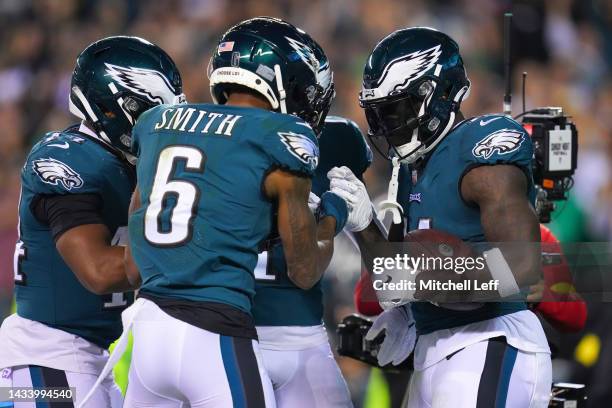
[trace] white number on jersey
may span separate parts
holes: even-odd
[[[272,281],[276,280],[276,276],[273,274],[269,274],[268,267],[268,251],[264,251],[258,255],[258,260],[257,264],[255,268],[254,275],[256,280],[265,281]]]
[[[195,215],[199,194],[198,187],[189,181],[171,179],[177,161],[185,160],[185,171],[200,173],[204,171],[205,156],[198,148],[184,146],[168,146],[160,152],[153,185],[149,199],[149,204],[146,210],[144,230],[145,238],[151,243],[158,246],[174,246],[182,244],[190,240],[192,235],[192,221]],[[160,219],[167,196],[176,196],[176,204],[171,211],[170,226],[167,231],[161,231],[161,224]]]
[[[14,257],[14,280],[15,284],[24,285],[26,282],[25,275],[21,271],[21,261],[26,258],[27,252],[22,241],[18,241],[15,248]]]

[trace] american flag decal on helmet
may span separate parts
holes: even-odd
[[[218,44],[218,51],[219,53],[224,52],[229,52],[233,50],[235,42],[233,41],[225,41]]]

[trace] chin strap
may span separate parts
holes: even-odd
[[[280,109],[281,113],[287,113],[286,102],[286,91],[284,90],[280,65],[276,64],[274,68],[276,83],[279,94],[279,99]]]
[[[382,201],[379,205],[377,216],[381,223],[387,212],[391,212],[393,217],[392,222],[395,224],[401,224],[403,217],[403,210],[401,206],[397,201],[397,197],[399,184],[398,180],[399,176],[399,172],[401,165],[400,161],[397,157],[393,157],[392,161],[393,167],[391,178],[389,183],[387,200]]]

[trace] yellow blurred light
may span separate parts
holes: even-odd
[[[583,337],[578,344],[575,350],[574,356],[576,361],[577,361],[586,367],[590,367],[594,365],[598,360],[600,352],[601,346],[601,342],[600,337],[593,333],[586,333]]]

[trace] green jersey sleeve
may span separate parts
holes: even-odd
[[[39,194],[60,195],[90,193],[98,193],[103,182],[100,170],[100,161],[98,155],[91,148],[90,144],[94,142],[81,140],[77,138],[66,136],[53,139],[45,138],[34,147],[22,170],[22,182],[32,191]]]
[[[309,125],[297,118],[287,115],[288,119],[284,120],[281,124],[271,131],[266,134],[263,148],[272,163],[272,166],[289,171],[303,174],[309,177],[313,176],[319,161],[319,148],[317,139],[312,129]]]

